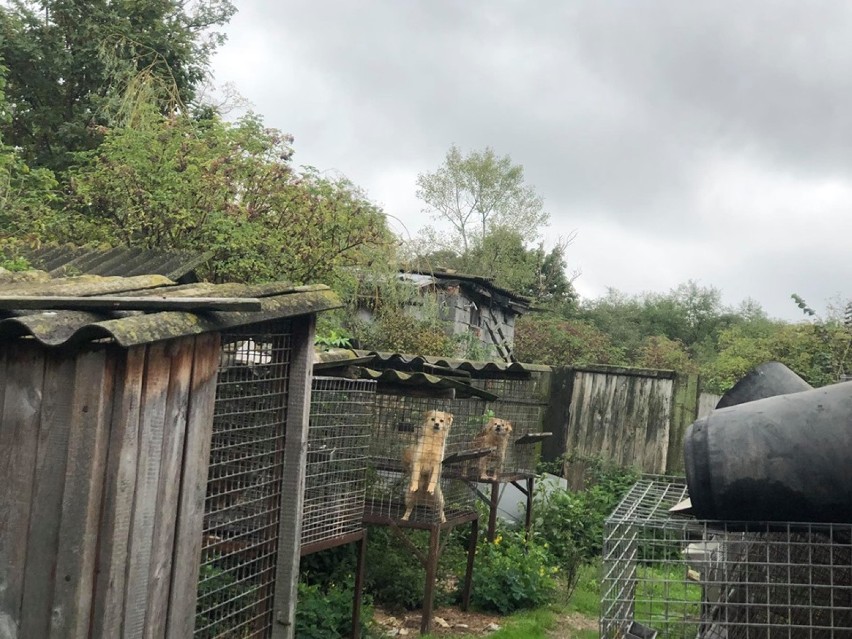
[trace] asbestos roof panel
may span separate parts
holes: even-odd
[[[406,270],[400,274],[406,278],[416,282],[415,277],[428,278],[435,282],[440,281],[447,281],[449,282],[456,281],[480,287],[487,290],[478,292],[485,294],[490,290],[502,295],[524,308],[528,308],[532,303],[531,299],[512,291],[498,286],[493,283],[493,278],[476,275],[460,273],[438,269],[430,271],[422,270]],[[428,283],[427,279],[422,282]]]
[[[341,306],[338,297],[325,286],[296,287],[278,284],[277,288],[288,292],[260,297],[261,310],[255,311],[234,312],[228,311],[189,312],[183,311],[115,312],[106,309],[88,312],[72,311],[0,311],[0,340],[29,336],[48,346],[54,346],[105,339],[125,347],[273,320],[315,313]],[[168,299],[173,291],[173,282],[162,277],[168,284],[157,287],[152,285],[151,275],[144,278],[103,278],[88,277],[60,279],[33,286],[37,290],[31,294],[65,294],[96,298],[97,294],[113,294],[132,291],[137,295],[140,285],[148,286],[145,290]],[[176,297],[232,297],[236,295],[249,295],[262,289],[246,285],[222,284],[181,288]],[[267,291],[276,291],[275,285],[259,285]],[[0,292],[6,292],[6,287],[0,285]],[[28,294],[19,289],[15,293]]]
[[[499,396],[454,379],[420,372],[409,373],[391,369],[377,370],[358,366],[354,368],[360,378],[372,380],[378,382],[380,391],[382,383],[394,386],[406,386],[431,389],[435,391],[450,390],[456,391],[458,397],[478,397],[482,399],[491,401],[498,400]]]
[[[429,366],[434,366],[467,373],[474,377],[489,374],[545,372],[552,370],[547,366],[514,362],[510,363],[489,361],[479,361],[395,353],[379,352],[353,351],[359,355],[372,355],[375,359],[374,365],[380,365],[392,366],[409,370],[421,370]]]
[[[190,251],[164,250],[129,247],[102,248],[67,246],[48,246],[23,252],[24,256],[30,264],[39,269],[47,271],[52,277],[60,277],[79,273],[106,276],[128,276],[156,274],[177,280],[186,276],[211,258],[212,252],[199,253]]]

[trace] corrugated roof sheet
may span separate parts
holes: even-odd
[[[75,295],[92,299],[100,295],[148,295],[165,297],[245,297],[260,298],[261,310],[245,312],[182,312],[176,311],[142,312],[116,312],[44,311],[40,312],[0,311],[0,339],[11,339],[29,335],[46,345],[55,346],[104,339],[112,340],[124,347],[229,328],[271,320],[309,314],[340,306],[340,301],[329,288],[321,285],[296,287],[281,283],[254,285],[200,283],[178,286],[173,281],[158,275],[134,277],[100,277],[88,275],[75,278],[64,278],[33,284],[0,285],[0,292],[22,295]]]
[[[477,275],[460,273],[439,269],[429,271],[423,270],[407,269],[400,274],[421,286],[432,281],[444,281],[449,282],[456,281],[491,290],[507,298],[518,305],[527,308],[532,305],[532,299],[507,289],[495,285],[492,278]]]
[[[47,246],[34,249],[24,250],[23,255],[34,268],[46,271],[53,277],[60,277],[84,274],[107,276],[129,276],[159,274],[176,281],[188,276],[196,269],[210,259],[212,252],[199,253],[187,251],[148,249],[132,247],[101,248],[68,246]]]
[[[424,372],[437,375],[448,375],[465,378],[488,377],[496,375],[501,376],[507,374],[528,374],[534,372],[546,372],[552,370],[548,366],[513,362],[509,363],[488,361],[479,361],[416,355],[348,349],[331,349],[327,351],[317,352],[317,363],[314,367],[325,368],[335,365],[357,364],[380,369],[392,369],[411,372]]]

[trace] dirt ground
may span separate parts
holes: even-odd
[[[451,638],[470,634],[486,636],[500,629],[502,619],[499,615],[482,613],[473,611],[464,612],[456,607],[435,609],[432,635]],[[421,619],[420,611],[392,614],[377,608],[374,615],[374,620],[383,631],[385,637],[418,637]],[[559,617],[555,628],[550,632],[550,636],[557,639],[571,636],[573,630],[597,630],[597,620],[577,613],[568,613]]]

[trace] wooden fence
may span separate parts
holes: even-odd
[[[581,368],[553,369],[550,386],[551,397],[545,420],[545,429],[554,435],[543,444],[542,456],[545,461],[552,461],[567,453],[569,458],[564,469],[570,485],[576,488],[582,487],[585,467],[584,459],[602,457],[625,467],[634,467],[646,474],[681,474],[683,470],[683,436],[687,426],[700,416],[712,410],[718,400],[717,396],[699,393],[698,375],[680,375],[672,371],[602,366],[586,366]]]

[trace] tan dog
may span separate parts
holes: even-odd
[[[403,460],[406,467],[411,473],[409,488],[405,496],[406,511],[401,519],[407,521],[411,515],[415,506],[421,503],[437,505],[442,523],[446,521],[444,510],[444,500],[440,485],[441,466],[444,456],[447,436],[453,421],[453,415],[446,412],[433,410],[426,413],[421,432],[416,443],[404,451]]]
[[[507,447],[512,431],[512,426],[509,421],[493,416],[474,439],[473,444],[475,448],[493,448],[492,452],[478,459],[478,478],[485,479],[498,480],[503,468]],[[488,473],[488,468],[492,468],[492,474]]]

